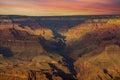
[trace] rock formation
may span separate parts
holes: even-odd
[[[119,80],[120,78],[120,67],[119,69],[120,63],[119,59],[120,55],[120,16],[118,15],[105,15],[101,16],[84,16],[52,17],[42,17],[20,16],[0,16],[0,80]]]

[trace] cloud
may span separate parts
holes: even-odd
[[[0,13],[1,15],[1,11],[4,15],[3,11],[4,12],[6,12],[6,9],[4,8],[10,9],[7,12],[7,14],[11,13],[16,14],[14,13],[19,14],[29,14],[27,13],[31,12],[31,15],[52,15],[50,14],[58,15],[62,15],[66,14],[64,15],[71,14],[76,15],[76,14],[78,15],[82,13],[83,15],[86,14],[120,14],[120,9],[119,11],[120,6],[119,3],[120,5],[120,0],[1,0],[0,3]],[[19,12],[22,11],[23,11],[23,13]]]

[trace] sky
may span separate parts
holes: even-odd
[[[65,15],[93,15],[110,14],[120,14],[120,0],[0,0],[0,14],[7,15],[21,15],[38,16],[48,16]]]

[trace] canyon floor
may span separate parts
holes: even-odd
[[[94,15],[88,16],[53,16],[41,17],[29,16],[9,15],[0,15],[0,80],[120,80],[120,59],[119,61],[120,55],[120,15],[98,15],[92,16]]]

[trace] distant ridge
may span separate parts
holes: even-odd
[[[14,15],[9,15],[5,14],[7,15],[3,14],[0,14],[0,16],[18,16],[31,17],[70,17],[83,16],[120,16],[120,14],[102,14],[90,15],[62,15],[52,16],[54,15],[50,16],[34,16],[22,15],[18,15],[12,14]]]

